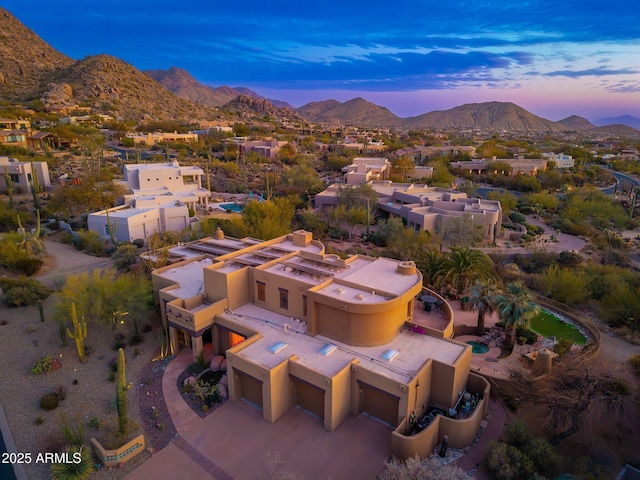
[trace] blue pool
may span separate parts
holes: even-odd
[[[465,342],[465,343],[472,346],[472,353],[475,354],[481,354],[486,353],[490,350],[489,349],[485,344],[473,341],[469,341]]]
[[[243,206],[239,204],[233,203],[226,203],[218,205],[220,206],[218,207],[226,211],[230,211],[238,213],[242,213],[243,211]]]

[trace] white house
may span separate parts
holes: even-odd
[[[16,193],[28,193],[32,182],[35,182],[35,176],[37,173],[37,180],[42,187],[47,187],[51,185],[47,162],[23,162],[13,158],[5,157],[0,157],[0,175],[4,176],[5,170],[13,182]],[[3,177],[0,181],[0,193],[7,193],[7,185]]]
[[[88,229],[96,232],[106,239],[110,238],[110,228],[118,242],[131,241],[138,239],[145,240],[155,233],[164,233],[170,231],[179,231],[190,225],[189,209],[195,210],[197,205],[207,206],[211,193],[202,186],[203,169],[195,166],[180,166],[177,161],[167,163],[151,164],[137,164],[125,165],[124,170],[125,182],[131,193],[125,196],[125,205],[93,213],[88,216]]]

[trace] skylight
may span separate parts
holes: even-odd
[[[287,347],[287,344],[283,342],[278,342],[269,347],[269,351],[273,354],[275,354],[277,353],[286,347]]]
[[[337,347],[333,344],[327,343],[317,352],[325,356],[329,356]]]
[[[384,351],[384,353],[380,356],[386,361],[390,362],[397,356],[399,352],[395,350],[391,349]]]

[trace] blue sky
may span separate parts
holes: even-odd
[[[197,1],[193,2],[126,0],[0,0],[0,4],[56,49],[75,59],[101,53],[115,55],[142,70],[182,67],[204,84],[248,87],[269,98],[287,101],[297,107],[312,101],[361,97],[390,109],[395,115],[406,117],[474,102],[511,101],[536,114],[555,121],[576,113],[590,119],[628,114],[640,117],[640,11],[635,0],[608,1],[582,0],[460,0],[332,1],[255,1],[231,2]]]

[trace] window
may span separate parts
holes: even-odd
[[[303,304],[302,302],[303,310],[303,316],[306,317],[307,317],[307,296],[305,295],[304,294],[302,298]]]
[[[258,281],[256,282],[257,288],[257,297],[258,301],[265,302],[266,302],[266,290],[265,283]]]
[[[17,174],[10,174],[11,180],[15,183],[20,183],[19,180],[19,175]]]
[[[288,290],[281,288],[279,288],[280,300],[280,308],[286,310],[288,310]]]

